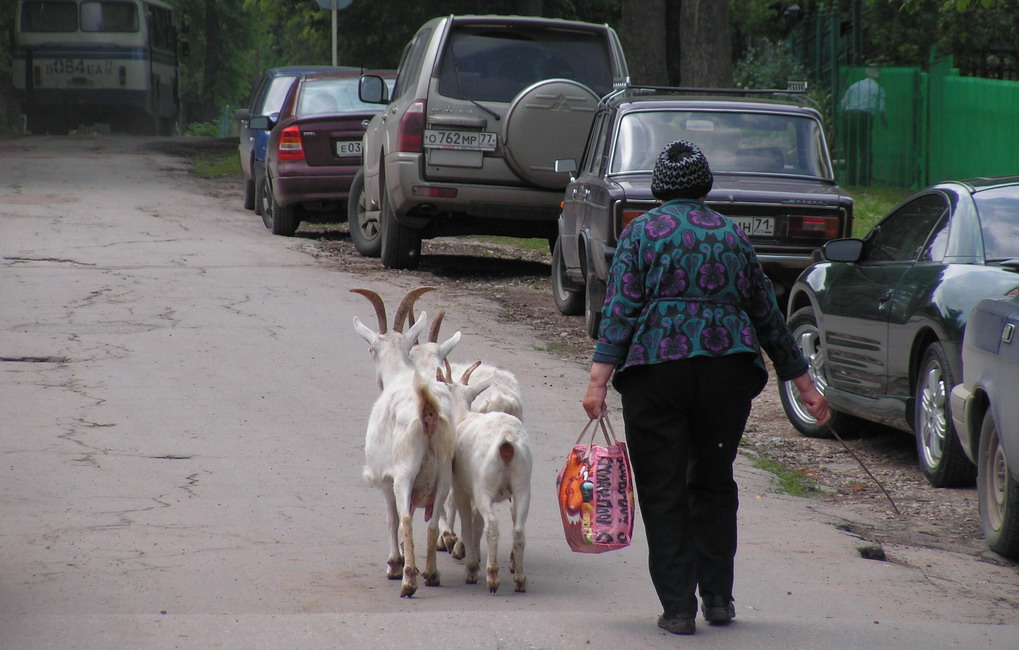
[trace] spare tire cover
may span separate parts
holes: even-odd
[[[532,184],[549,189],[564,189],[570,179],[569,173],[555,173],[554,160],[571,158],[580,162],[599,101],[598,96],[586,86],[578,82],[565,79],[551,79],[538,82],[523,90],[512,102],[507,112],[503,143],[507,162],[516,174]]]

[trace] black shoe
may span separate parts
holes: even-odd
[[[673,634],[684,635],[691,635],[695,633],[695,620],[694,616],[690,616],[670,615],[662,614],[658,619],[657,623],[659,627]]]
[[[705,619],[709,624],[716,625],[725,625],[731,622],[735,617],[735,609],[733,599],[720,596],[707,596],[702,598],[702,612]]]

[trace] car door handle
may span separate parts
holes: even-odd
[[[894,290],[888,288],[881,296],[878,300],[878,305],[879,309],[884,309],[894,294]]]
[[[1004,344],[1010,344],[1012,341],[1014,330],[1015,327],[1013,323],[1008,323],[1004,326],[1001,339]]]
[[[572,190],[571,196],[571,200],[576,200],[578,190],[575,186]]]

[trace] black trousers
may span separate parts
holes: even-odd
[[[869,186],[872,178],[873,155],[872,150],[872,131],[873,117],[868,111],[852,110],[844,111],[843,125],[847,171],[846,185]]]
[[[702,357],[629,368],[618,374],[614,384],[621,394],[626,439],[630,454],[637,496],[648,539],[650,576],[665,612],[670,615],[695,615],[697,610],[696,588],[702,596],[732,597],[737,536],[738,487],[733,478],[732,468],[754,397],[763,389],[762,374],[749,353],[716,357]]]

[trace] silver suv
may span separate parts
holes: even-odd
[[[353,181],[348,212],[353,243],[363,256],[381,256],[384,267],[411,268],[418,266],[422,240],[438,236],[480,234],[555,239],[563,191],[571,175],[554,171],[554,160],[581,156],[600,97],[627,83],[628,70],[616,32],[606,25],[526,17],[486,16],[450,16],[425,22],[405,48],[391,98],[381,77],[366,75],[361,78],[360,97],[365,102],[386,104],[385,110],[370,121],[363,139],[363,170]]]

